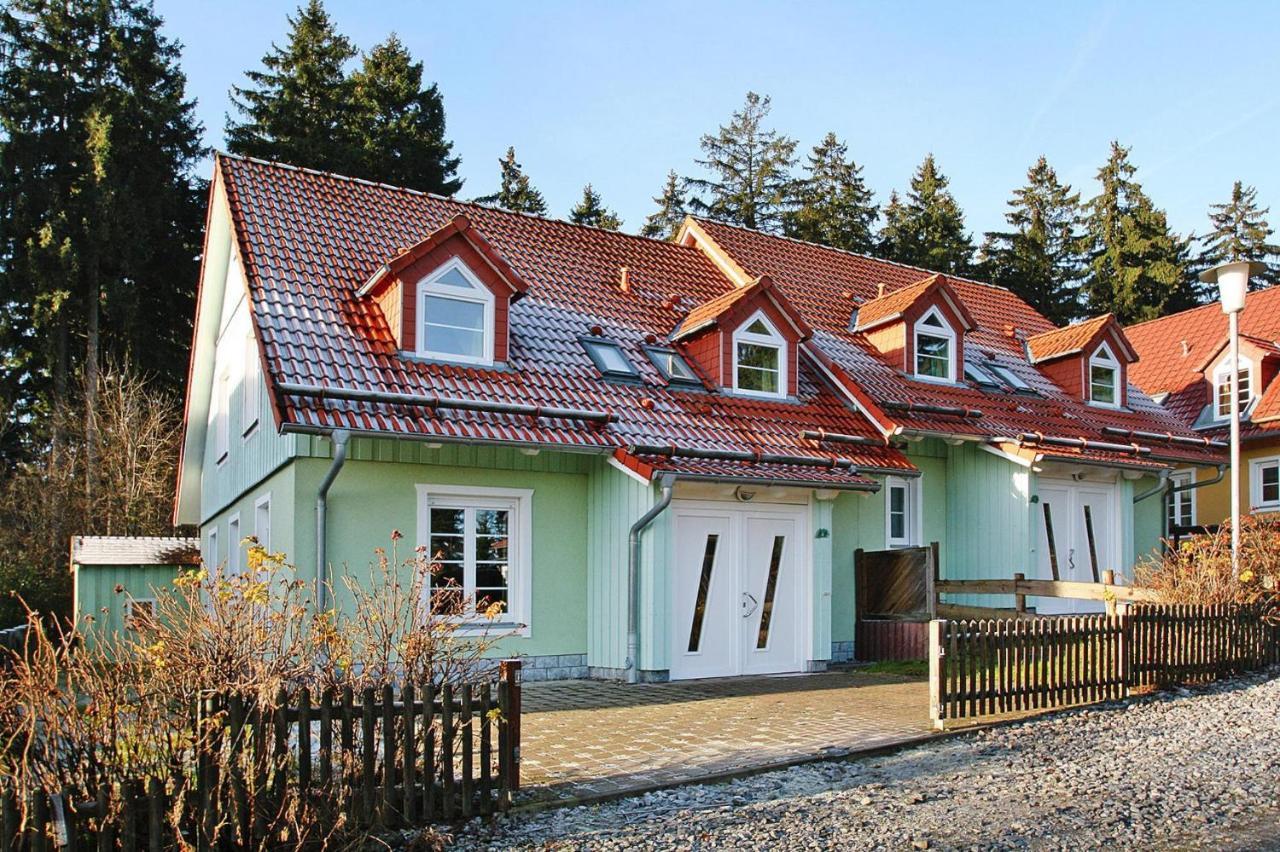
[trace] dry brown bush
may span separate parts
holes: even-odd
[[[157,590],[154,616],[117,635],[99,631],[90,616],[76,631],[63,632],[30,611],[28,653],[11,655],[7,672],[0,665],[0,775],[24,802],[32,791],[68,793],[74,801],[92,801],[99,787],[141,778],[165,778],[171,804],[167,819],[175,827],[191,821],[183,809],[192,788],[197,754],[211,751],[219,765],[219,796],[233,800],[232,775],[247,779],[251,797],[256,780],[288,768],[289,753],[281,764],[271,748],[236,748],[226,741],[225,707],[213,718],[200,718],[194,710],[207,696],[232,694],[266,713],[305,687],[318,697],[325,688],[374,688],[406,682],[475,682],[493,665],[485,656],[502,636],[498,629],[464,630],[460,599],[455,595],[423,595],[432,567],[421,552],[400,561],[394,543],[390,553],[378,549],[366,583],[349,583],[353,614],[313,612],[314,587],[297,579],[282,554],[270,554],[249,539],[245,572],[236,576],[202,568],[181,574],[172,591]],[[275,837],[325,846],[351,840],[333,791],[314,787],[310,796],[301,798],[294,787],[273,803],[269,818]],[[359,754],[336,754],[335,780],[359,764]],[[490,625],[499,613],[487,612]]]
[[[1274,616],[1280,600],[1280,525],[1248,515],[1240,519],[1240,576],[1233,578],[1230,527],[1225,523],[1216,533],[1196,536],[1182,541],[1177,547],[1170,545],[1162,558],[1143,561],[1135,567],[1134,585],[1157,590],[1168,603],[1204,605],[1233,604],[1259,605]]]

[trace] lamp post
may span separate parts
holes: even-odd
[[[1239,525],[1240,517],[1240,417],[1239,392],[1239,314],[1243,310],[1250,276],[1262,272],[1265,268],[1264,264],[1250,261],[1236,261],[1218,265],[1200,274],[1200,281],[1217,285],[1222,309],[1228,317],[1231,372],[1230,397],[1230,483],[1232,570],[1233,579],[1238,579],[1240,571],[1239,561],[1240,539]],[[1215,398],[1211,404],[1218,405]]]

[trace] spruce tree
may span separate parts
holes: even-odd
[[[453,144],[445,137],[445,115],[442,97],[436,84],[423,88],[423,63],[414,61],[410,53],[396,35],[392,35],[364,55],[362,65],[351,77],[354,105],[350,133],[356,144],[355,176],[444,195],[455,195],[463,183],[455,176],[461,159],[452,155]]]
[[[1251,278],[1251,288],[1275,285],[1280,278],[1280,245],[1268,242],[1274,232],[1267,220],[1268,208],[1258,208],[1255,188],[1235,181],[1229,203],[1212,204],[1208,215],[1213,229],[1201,239],[1203,249],[1197,260],[1197,269],[1205,269],[1230,261],[1253,260],[1266,264],[1267,270],[1260,275]]]
[[[312,0],[287,19],[291,29],[286,47],[274,46],[262,59],[263,70],[246,71],[250,85],[232,87],[232,103],[243,120],[226,119],[227,148],[233,153],[287,162],[295,165],[350,174],[360,162],[358,142],[351,133],[354,105],[351,82],[345,67],[357,52],[348,39],[340,34],[319,0]]]
[[[8,451],[14,451],[47,410],[70,397],[77,373],[90,383],[103,363],[128,359],[163,385],[178,387],[185,379],[203,208],[203,184],[191,175],[202,150],[193,102],[186,97],[178,44],[163,35],[162,23],[145,0],[104,0],[92,3],[65,3],[52,0],[13,0],[0,9],[0,34],[8,53],[0,68],[0,387],[0,402],[21,419],[3,434]],[[93,398],[84,407],[92,414]]]
[[[662,193],[653,199],[659,209],[647,217],[641,230],[642,236],[673,241],[686,216],[686,200],[680,184],[680,178],[673,169],[668,174]]]
[[[616,231],[622,227],[622,220],[612,211],[605,208],[600,195],[594,190],[592,185],[589,183],[584,186],[582,199],[570,212],[569,219],[576,224],[593,226],[607,230]]]
[[[885,210],[885,223],[880,234],[880,252],[889,259],[935,271],[966,275],[972,263],[973,245],[965,227],[962,210],[948,189],[949,180],[938,169],[933,156],[929,154],[915,172],[905,202],[894,194]]]
[[[1010,289],[1056,324],[1064,325],[1077,318],[1079,311],[1079,282],[1083,275],[1086,257],[1080,196],[1061,181],[1042,155],[1027,172],[1027,185],[1014,191],[1006,217],[1010,231],[988,232],[983,249],[983,271],[992,282]]]
[[[785,214],[783,219],[784,233],[792,237],[841,249],[864,253],[871,251],[875,245],[874,226],[879,213],[871,192],[863,180],[861,167],[847,157],[847,146],[838,140],[834,133],[828,133],[809,155],[806,175],[798,184],[796,191],[797,207]]]
[[[1089,314],[1114,313],[1122,323],[1134,323],[1186,309],[1199,303],[1199,287],[1189,273],[1189,241],[1179,236],[1169,227],[1165,213],[1156,207],[1134,178],[1137,168],[1129,161],[1129,149],[1113,141],[1107,163],[1099,169],[1097,177],[1101,187],[1099,194],[1088,203],[1087,230],[1091,249],[1083,291]]]
[[[690,192],[689,205],[692,210],[718,220],[766,232],[775,232],[780,229],[783,216],[793,205],[793,184],[790,173],[794,165],[796,142],[764,126],[772,106],[769,97],[748,92],[744,106],[733,113],[729,124],[721,126],[715,134],[703,135],[700,144],[705,156],[695,162],[710,174],[704,178],[686,178],[684,186]]]
[[[541,216],[547,214],[547,206],[541,193],[532,186],[528,177],[523,171],[521,164],[517,161],[514,147],[509,147],[507,152],[499,161],[501,176],[500,189],[496,193],[474,199],[477,203],[500,207],[511,211],[528,213]]]

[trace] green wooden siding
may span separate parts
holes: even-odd
[[[1148,491],[1156,486],[1159,481],[1154,477],[1145,477],[1132,483],[1132,494],[1127,505],[1133,505],[1133,542],[1132,561],[1135,563],[1158,557],[1161,551],[1164,528],[1165,502],[1161,495],[1150,496],[1141,502],[1133,503],[1132,497]]]
[[[1016,571],[1034,575],[1035,558],[1031,517],[1032,473],[1028,469],[985,451],[970,442],[949,448],[946,473],[946,510],[945,545],[942,550],[941,573],[946,579],[971,579],[1011,577]],[[965,596],[952,597],[952,603],[980,606],[1012,606],[1012,598],[1005,600],[998,596]]]
[[[124,629],[125,604],[128,599],[155,599],[161,589],[172,589],[172,582],[180,569],[176,566],[138,565],[77,565],[75,583],[75,611],[78,625],[82,629],[86,642],[93,643],[101,636],[117,633]]]
[[[844,492],[831,505],[831,558],[830,641],[853,641],[855,637],[855,616],[854,553],[856,549],[877,550],[885,546],[885,498],[883,493],[867,494]]]
[[[628,589],[628,546],[630,526],[650,508],[658,497],[658,489],[618,469],[601,457],[594,461],[588,481],[588,533],[589,551],[587,623],[589,638],[588,647],[588,666],[622,670],[626,664],[626,649]],[[640,647],[640,668],[644,670],[663,670],[668,668],[668,588],[665,567],[668,548],[669,512],[663,512],[642,535]]]

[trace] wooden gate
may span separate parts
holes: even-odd
[[[936,542],[927,547],[874,551],[856,550],[854,555],[856,602],[855,656],[862,661],[897,660],[924,660],[928,653],[928,624],[936,597],[934,586],[938,573],[938,546]]]

